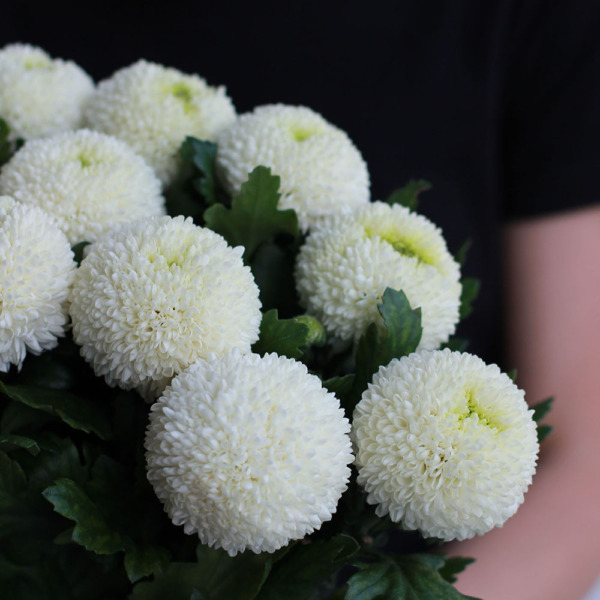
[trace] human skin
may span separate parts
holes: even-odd
[[[477,561],[460,576],[456,587],[464,594],[489,600],[581,600],[600,573],[600,207],[596,206],[549,217],[518,221],[508,225],[504,232],[507,363],[518,368],[517,384],[524,389],[529,403],[533,404],[550,396],[556,397],[553,409],[545,421],[555,429],[542,444],[538,471],[520,509],[502,528],[493,530],[484,536],[450,546],[450,554],[475,557]]]

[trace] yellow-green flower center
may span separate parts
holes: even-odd
[[[476,400],[474,390],[467,388],[464,392],[464,399],[466,402],[465,410],[460,411],[459,415],[459,420],[461,421],[472,418],[473,415],[477,415],[478,423],[483,426],[500,431],[504,429],[495,419],[493,415],[489,414]]]
[[[24,63],[24,67],[26,70],[43,69],[48,69],[53,66],[51,61],[43,57],[29,57]]]
[[[435,263],[434,258],[427,250],[419,246],[419,240],[408,237],[392,230],[384,231],[377,228],[371,228],[367,226],[365,229],[365,233],[368,238],[376,236],[390,244],[395,251],[406,257],[416,258],[420,262],[434,266]]]
[[[184,111],[187,114],[197,109],[193,103],[194,96],[192,91],[189,86],[184,83],[179,82],[173,85],[170,89],[170,93],[176,98],[181,101],[183,105]]]

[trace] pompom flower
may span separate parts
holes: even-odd
[[[450,254],[440,231],[432,222],[402,206],[375,202],[345,214],[326,219],[311,232],[299,254],[296,267],[296,282],[301,301],[309,313],[319,318],[330,332],[343,339],[359,338],[372,322],[382,322],[377,307],[387,286],[404,292],[413,308],[421,307],[423,331],[419,349],[436,349],[453,333],[458,322],[461,290],[459,266]]]
[[[68,242],[51,217],[38,208],[23,205],[6,196],[0,196],[0,371],[7,372],[12,364],[20,369],[27,352],[38,354],[57,345],[57,337],[63,336],[67,319],[66,302],[76,265]]]
[[[281,192],[280,209],[293,208],[297,213],[301,228],[306,231],[322,216],[345,211],[369,201],[369,176],[366,164],[346,133],[329,123],[319,114],[306,107],[281,105],[268,105],[255,108],[253,112],[241,115],[235,123],[218,136],[217,167],[221,178],[231,193],[238,193],[252,170],[259,165],[270,167],[274,174],[281,176]]]
[[[524,399],[524,393],[495,365],[488,365],[474,355],[446,350],[412,354],[392,362],[378,371],[354,412],[353,431],[357,452],[358,481],[368,493],[368,503],[377,504],[376,512],[380,516],[387,514],[408,529],[419,529],[424,535],[448,540],[469,538],[503,524],[518,508],[535,472],[538,450],[536,425]]]
[[[272,354],[261,357],[255,354],[245,355],[233,351],[224,356],[198,361],[175,379],[152,409],[146,439],[148,478],[171,519],[188,534],[197,533],[203,543],[226,550],[232,556],[247,548],[255,552],[270,552],[317,529],[332,516],[350,475],[348,465],[352,460],[348,423],[335,396],[324,389],[318,377],[310,374],[302,363]]]
[[[93,244],[77,272],[71,296],[71,313],[74,339],[81,347],[82,356],[94,367],[96,375],[103,376],[109,385],[117,385],[125,389],[136,388],[147,400],[156,397],[174,376],[197,359],[212,353],[222,354],[233,347],[249,353],[251,344],[257,339],[261,317],[258,289],[249,268],[242,264],[243,247],[230,248],[222,237],[211,231],[194,225],[191,219],[162,217],[137,221],[118,227]]]
[[[176,174],[178,166],[178,150],[186,136],[193,136],[200,139],[214,141],[219,131],[235,120],[235,110],[223,87],[211,87],[198,75],[187,75],[176,70],[142,60],[116,72],[109,78],[99,83],[96,91],[86,108],[86,122],[90,127],[123,139],[152,166],[163,183],[168,184]]]
[[[92,79],[75,63],[52,58],[40,48],[22,44],[11,44],[0,50],[0,116],[9,124],[11,139],[21,138],[28,139],[42,137],[77,128],[81,125],[83,105],[93,92],[94,86]]]
[[[11,195],[23,203],[39,206],[53,215],[72,245],[82,241],[92,242],[116,225],[144,217],[163,215],[165,211],[160,182],[150,167],[123,142],[113,137],[89,130],[79,130],[29,142],[19,150],[4,167],[0,175],[0,193]]]

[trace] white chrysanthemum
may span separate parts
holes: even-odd
[[[72,245],[82,241],[92,242],[116,225],[149,216],[163,215],[165,211],[160,182],[145,161],[123,142],[113,137],[93,131],[79,130],[29,142],[14,155],[0,173],[0,193],[11,195],[23,203],[39,206],[53,215]]]
[[[223,87],[211,87],[198,75],[187,75],[174,69],[143,61],[139,62],[115,72],[110,78],[99,83],[96,91],[86,108],[85,115],[87,124],[92,128],[111,134],[124,140],[152,166],[163,183],[168,184],[176,174],[178,166],[178,150],[186,136],[193,136],[200,139],[214,141],[219,131],[235,120],[235,110]]]
[[[39,48],[23,44],[11,44],[0,50],[0,117],[6,121],[10,128],[11,139],[21,138],[28,139],[42,137],[77,128],[81,125],[83,105],[93,92],[94,84],[91,78],[75,63],[52,58],[45,52]]]
[[[495,365],[487,365],[478,357],[464,353],[445,350],[412,354],[381,368],[354,411],[353,434],[357,449],[358,482],[367,490],[369,503],[377,505],[376,513],[381,516],[389,513],[392,520],[403,524],[408,529],[419,529],[424,535],[448,540],[469,538],[503,524],[518,508],[535,472],[538,450],[536,425],[524,399],[524,393]]]
[[[0,196],[0,371],[7,372],[12,364],[20,368],[28,350],[36,355],[57,345],[57,337],[63,336],[67,320],[66,302],[76,266],[69,243],[50,215],[38,208],[23,205],[6,196]]]
[[[252,343],[257,340],[261,316],[258,290],[250,270],[242,261],[243,247],[232,248],[216,233],[194,225],[191,219],[162,217],[141,220],[118,227],[93,244],[77,272],[71,296],[71,311],[74,339],[81,347],[82,355],[109,384],[128,389],[136,388],[144,397],[150,399],[161,393],[172,377],[196,360],[211,353],[222,354],[234,347],[248,353]]]
[[[270,167],[274,174],[281,176],[281,209],[292,208],[297,212],[301,229],[306,230],[323,216],[345,211],[369,201],[369,174],[362,156],[345,133],[325,120],[321,115],[303,106],[267,105],[256,108],[253,112],[241,115],[235,123],[218,136],[217,167],[221,177],[231,193],[237,193],[255,167],[261,165]]]
[[[419,349],[436,349],[453,333],[458,322],[461,290],[459,266],[449,253],[441,232],[432,222],[400,205],[390,206],[382,202],[375,202],[360,208],[349,214],[334,216],[323,221],[311,232],[299,254],[296,269],[296,281],[301,300],[308,312],[318,317],[329,331],[343,339],[359,338],[372,322],[382,322],[377,307],[387,287],[404,291],[412,307],[421,307],[423,331]]]
[[[174,379],[160,400],[152,406],[146,439],[148,478],[170,517],[176,525],[183,525],[187,534],[197,533],[203,543],[226,550],[232,556],[247,548],[255,552],[272,551],[317,529],[332,516],[350,475],[348,465],[352,460],[348,423],[335,396],[324,389],[318,377],[310,374],[302,363],[272,354],[261,357],[255,354],[243,355],[234,351],[224,356],[199,361]]]

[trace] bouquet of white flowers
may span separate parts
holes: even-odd
[[[453,337],[459,320],[470,312],[478,282],[460,277],[466,248],[453,258],[439,228],[415,210],[426,181],[411,182],[384,201],[370,201],[368,167],[347,135],[307,107],[267,105],[238,116],[224,89],[211,87],[201,78],[140,60],[97,85],[75,64],[52,59],[40,49],[18,43],[0,51],[0,596],[13,599],[75,599],[266,600],[407,598],[422,600],[466,598],[451,585],[470,559],[449,558],[437,548],[444,541],[470,538],[502,525],[519,507],[535,471],[540,440],[550,429],[536,423],[549,409],[549,400],[531,410],[510,376],[465,351],[465,342]]]

